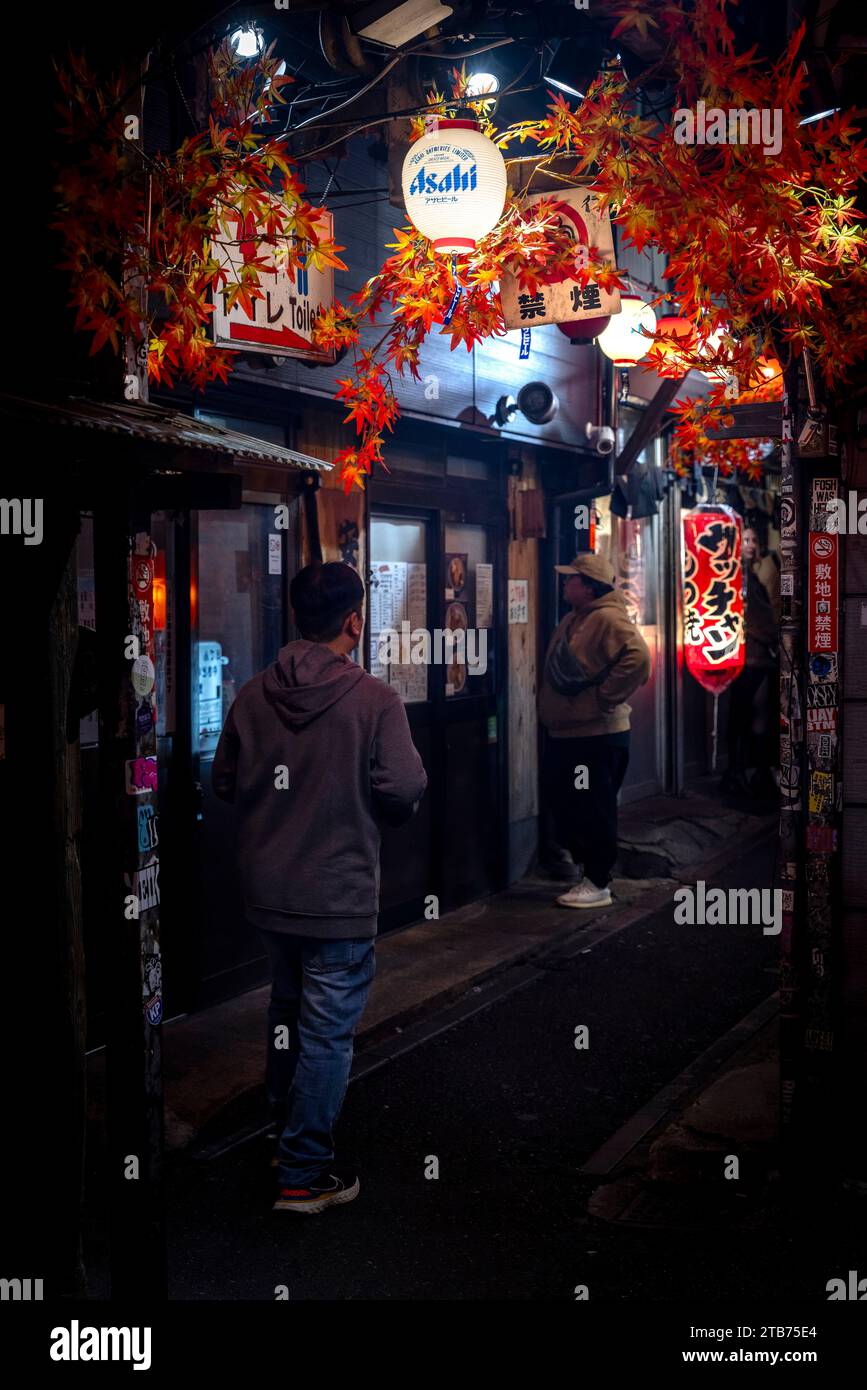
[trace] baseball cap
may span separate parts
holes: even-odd
[[[558,565],[554,567],[557,573],[568,575],[577,573],[599,582],[613,587],[615,583],[615,574],[611,565],[600,555],[590,552],[578,554],[568,565]]]

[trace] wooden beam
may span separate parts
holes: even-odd
[[[751,402],[730,407],[733,422],[731,426],[706,430],[707,436],[712,439],[730,439],[780,437],[782,432],[782,404],[779,400],[769,402]]]
[[[640,420],[627,441],[623,450],[614,462],[614,474],[620,476],[629,473],[634,466],[640,454],[656,437],[664,426],[666,413],[682,386],[685,378],[665,378],[661,383],[656,393],[642,414]]]

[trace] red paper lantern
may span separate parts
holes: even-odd
[[[658,318],[656,331],[670,336],[678,337],[685,336],[693,330],[693,326],[690,320],[683,316],[670,315]]]
[[[657,321],[656,332],[670,338],[675,339],[688,336],[693,330],[693,325],[690,320],[682,316],[664,316]],[[661,346],[665,351],[666,344],[657,344]]]
[[[683,514],[684,652],[687,669],[702,687],[717,696],[740,674],[745,662],[745,642],[741,519],[730,507],[704,505]]]
[[[603,316],[586,319],[570,321],[556,324],[561,332],[574,342],[592,342],[608,326],[611,316]]]

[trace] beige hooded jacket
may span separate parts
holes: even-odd
[[[547,649],[538,703],[540,721],[553,738],[584,737],[623,732],[629,729],[631,708],[626,702],[632,692],[648,680],[651,670],[650,652],[639,631],[631,621],[622,594],[615,590],[596,599],[583,613],[570,612],[557,627]]]

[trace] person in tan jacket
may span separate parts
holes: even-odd
[[[554,567],[565,576],[564,597],[572,609],[556,628],[546,654],[539,697],[539,718],[548,735],[543,761],[543,793],[554,814],[559,840],[584,867],[584,880],[557,898],[560,905],[576,908],[598,907],[612,902],[608,883],[617,852],[617,797],[629,762],[630,712],[627,698],[650,677],[651,659],[646,643],[630,618],[622,595],[614,587],[615,573],[602,556],[590,553],[577,555],[570,565]]]

